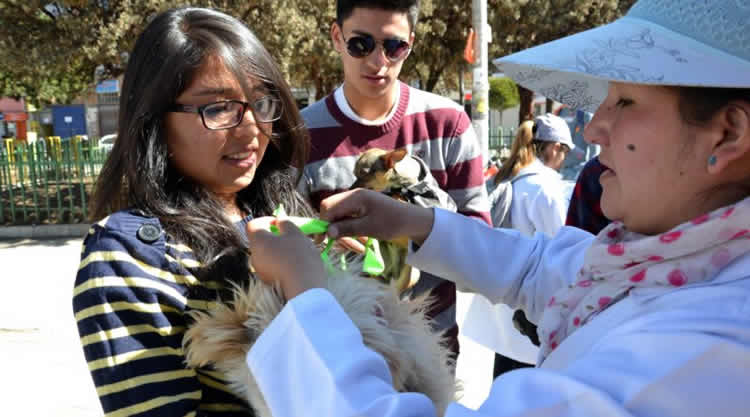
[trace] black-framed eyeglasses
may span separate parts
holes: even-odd
[[[227,100],[210,103],[201,106],[185,105],[175,103],[169,110],[173,112],[196,113],[200,114],[205,127],[210,130],[219,130],[232,128],[238,126],[242,121],[249,106],[252,110],[253,116],[257,122],[269,123],[280,119],[283,107],[281,101],[277,98],[270,96],[265,96],[250,103],[237,100]]]
[[[388,60],[395,63],[405,58],[411,49],[411,45],[407,42],[401,39],[385,39],[381,41],[376,40],[372,36],[365,34],[358,34],[351,36],[348,40],[342,36],[347,45],[347,50],[350,55],[355,58],[363,58],[371,54],[375,49],[378,43],[382,44],[385,55]]]

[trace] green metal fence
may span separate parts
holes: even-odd
[[[0,225],[15,225],[81,223],[86,222],[88,217],[87,205],[97,177],[107,156],[106,152],[99,148],[94,141],[85,141],[81,137],[61,138],[53,136],[37,140],[34,144],[25,144],[12,139],[6,139],[0,145]],[[498,128],[491,132],[489,140],[489,149],[499,151],[509,149],[513,139],[514,130]]]
[[[84,140],[80,137],[67,138],[47,137],[28,144],[11,139],[5,140],[0,151],[0,225],[16,225],[70,223],[81,223],[86,221],[88,216],[87,204],[96,179],[107,154],[97,147],[93,141]]]
[[[490,150],[495,150],[510,149],[515,133],[515,129],[512,128],[508,129],[504,129],[501,127],[491,131],[489,137],[489,142],[488,146]]]

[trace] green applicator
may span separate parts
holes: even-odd
[[[283,205],[279,205],[273,213],[274,217],[292,222],[304,235],[322,234],[326,233],[329,223],[323,220],[305,217],[293,216],[288,216],[285,211]],[[365,254],[363,264],[363,272],[373,276],[381,275],[385,269],[384,261],[381,254],[378,240],[373,238],[368,238],[365,248]],[[327,241],[326,246],[321,253],[321,258],[327,268],[334,268],[329,256],[330,248],[333,246],[334,240],[325,238]],[[277,226],[271,224],[270,231],[278,236],[279,230]],[[346,265],[342,254],[341,270],[346,270]]]

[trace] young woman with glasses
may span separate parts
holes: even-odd
[[[205,369],[187,369],[181,343],[188,322],[186,311],[210,309],[228,285],[227,279],[248,279],[245,225],[253,217],[269,215],[280,202],[290,212],[310,216],[311,211],[295,190],[295,184],[307,156],[309,143],[293,98],[275,62],[253,33],[238,20],[212,10],[181,7],[156,16],[137,40],[124,77],[120,107],[118,140],[99,177],[92,203],[94,223],[85,241],[74,291],[73,305],[84,351],[105,415],[252,415],[245,402],[230,393],[221,374]]]

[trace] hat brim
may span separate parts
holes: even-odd
[[[750,62],[737,57],[642,19],[626,16],[608,24],[512,54],[493,61],[498,68],[517,83],[528,89],[577,109],[594,112],[607,95],[608,81],[644,84],[681,86],[750,88]]]

